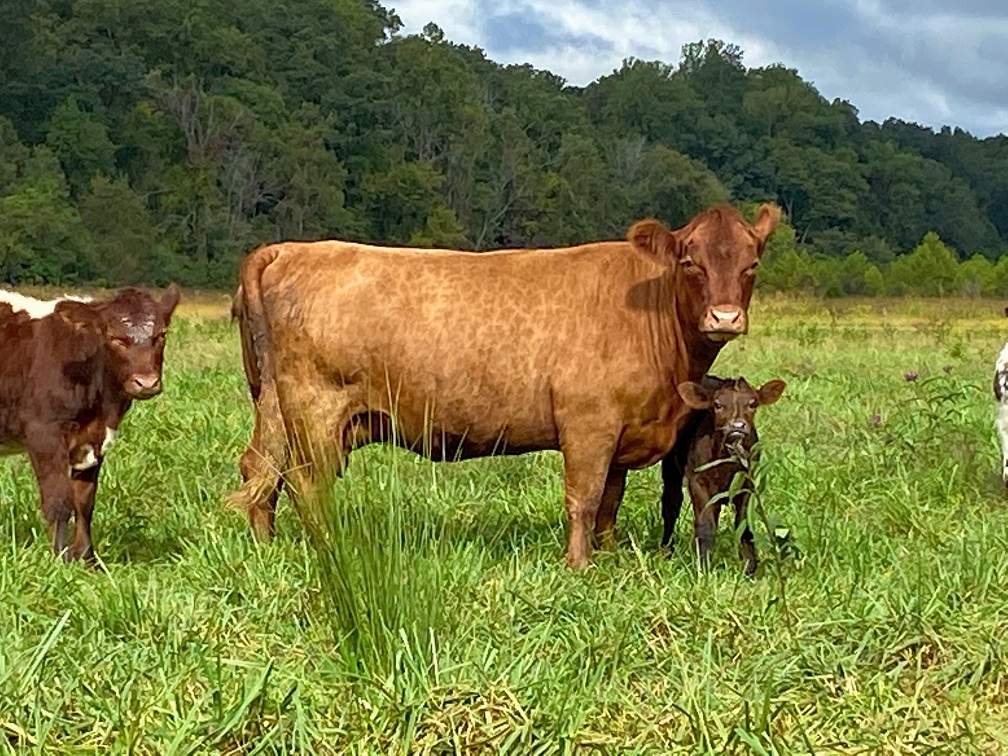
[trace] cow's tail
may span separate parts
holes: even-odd
[[[243,363],[248,386],[254,403],[255,425],[251,441],[241,458],[240,465],[243,484],[226,498],[228,505],[247,512],[254,532],[258,537],[267,538],[272,535],[275,507],[289,455],[282,413],[277,391],[275,365],[268,321],[263,301],[261,281],[264,271],[280,255],[280,247],[269,246],[256,249],[244,259],[240,273],[240,283],[233,300],[232,314],[239,322]]]

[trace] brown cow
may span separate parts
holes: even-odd
[[[42,302],[0,290],[0,345],[4,358],[0,365],[0,454],[28,453],[41,492],[41,508],[51,532],[53,549],[68,561],[82,558],[94,562],[91,522],[100,467],[118,427],[134,399],[148,399],[161,392],[161,372],[166,331],[180,296],[173,284],[159,301],[136,289],[126,289],[104,303],[69,300]],[[69,546],[67,528],[71,514],[75,520],[75,539]]]
[[[685,411],[675,386],[705,373],[722,343],[747,331],[747,313],[758,259],[781,214],[775,206],[763,205],[754,226],[727,206],[706,211],[675,232],[652,219],[633,224],[626,242],[604,242],[563,249],[501,251],[481,253],[375,247],[351,242],[283,243],[257,249],[243,262],[238,303],[245,367],[257,414],[252,440],[240,463],[245,484],[229,498],[247,512],[256,535],[271,536],[281,474],[299,496],[309,494],[319,479],[323,460],[341,470],[352,447],[388,439],[434,458],[449,459],[559,449],[564,456],[569,566],[582,569],[590,558],[590,530],[610,543],[628,469],[654,464],[671,449]]]
[[[695,427],[683,430],[679,437],[688,443],[688,452],[684,466],[694,512],[694,541],[701,564],[706,565],[712,550],[724,494],[729,493],[734,476],[744,470],[741,458],[753,465],[756,461],[755,445],[758,440],[755,424],[755,412],[758,407],[772,404],[778,400],[787,385],[781,380],[772,380],[754,390],[743,377],[732,380],[706,376],[699,382],[684,382],[677,387],[687,406],[697,411]],[[747,575],[753,575],[757,568],[757,557],[752,533],[747,521],[746,512],[751,489],[747,484],[732,499],[735,512],[735,528],[742,526],[739,551]],[[663,545],[669,544],[680,509],[676,507],[663,510]],[[681,482],[679,502],[681,507]]]

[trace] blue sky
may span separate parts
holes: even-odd
[[[796,69],[828,99],[839,97],[852,101],[864,119],[883,120],[890,115],[936,127],[947,124],[964,128],[979,136],[1008,132],[1008,0],[775,0],[419,0],[386,0],[404,22],[406,34],[419,31],[430,20],[438,24],[453,41],[480,46],[497,62],[528,62],[564,76],[572,84],[583,85],[614,70],[626,56],[677,62],[682,44],[711,36],[742,45],[749,67],[781,62]]]

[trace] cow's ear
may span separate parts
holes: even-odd
[[[711,404],[712,393],[705,387],[697,383],[688,381],[681,383],[676,387],[685,404],[690,408],[700,410],[710,408]]]
[[[63,300],[55,304],[54,313],[77,330],[87,330],[102,331],[102,320],[97,307],[93,304],[70,300]]]
[[[173,313],[180,300],[181,293],[179,288],[174,282],[168,286],[160,301],[160,305],[166,326],[170,321]]]
[[[781,218],[781,210],[777,205],[770,203],[764,203],[759,209],[756,221],[753,226],[753,230],[760,241],[761,252],[770,236],[776,228]]]
[[[775,403],[781,396],[786,386],[785,381],[778,379],[774,379],[762,385],[757,391],[758,401],[761,406]]]
[[[676,235],[658,220],[647,219],[636,222],[629,230],[627,238],[634,248],[662,264],[671,265],[679,256],[679,244]]]

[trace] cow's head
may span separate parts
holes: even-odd
[[[771,380],[755,390],[744,378],[732,380],[720,379],[706,375],[701,382],[683,382],[676,388],[687,406],[693,409],[713,411],[713,428],[725,443],[751,442],[755,428],[754,419],[756,409],[760,406],[772,404],[778,400],[787,385],[780,379]]]
[[[162,391],[162,367],[166,333],[180,296],[179,288],[172,283],[159,300],[137,289],[123,289],[113,299],[102,302],[83,302],[63,301],[56,306],[55,313],[78,328],[97,331],[105,341],[108,370],[130,399],[149,399]]]
[[[749,225],[737,211],[729,207],[718,207],[700,214],[682,228],[670,230],[657,220],[644,220],[632,225],[627,238],[635,248],[662,264],[675,269],[677,278],[677,296],[682,300],[681,311],[696,324],[699,331],[713,341],[724,342],[746,333],[748,329],[747,312],[752,294],[756,270],[767,241],[779,222],[780,210],[773,204],[763,204],[754,225]]]

